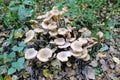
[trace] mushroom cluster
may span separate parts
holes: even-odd
[[[66,11],[67,13],[67,7],[64,7],[61,12],[60,10],[59,12],[58,7],[53,7],[53,9],[52,10],[47,12],[45,15],[39,16],[38,15],[37,20],[33,20],[31,21],[37,24],[37,25],[38,26],[33,29],[34,30],[30,30],[26,33],[26,37],[24,41],[26,44],[33,40],[34,37],[35,39],[37,34],[43,35],[39,37],[43,37],[43,36],[48,39],[42,39],[50,44],[49,48],[45,46],[44,48],[40,48],[40,50],[38,51],[33,48],[28,49],[25,54],[25,58],[27,59],[31,59],[35,57],[36,56],[40,61],[45,62],[49,61],[51,57],[55,57],[59,60],[63,62],[68,61],[69,57],[74,56],[76,58],[81,59],[85,61],[88,61],[90,59],[90,55],[88,53],[91,47],[97,43],[97,39],[93,37],[91,37],[91,31],[89,29],[85,28],[83,28],[79,30],[76,29],[76,27],[71,27],[69,23],[71,23],[70,22],[69,18],[66,18],[63,16]],[[66,27],[61,27],[62,25],[66,25]],[[41,23],[40,20],[43,19],[43,20]]]

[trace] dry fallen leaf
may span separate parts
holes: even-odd
[[[120,60],[116,57],[111,58],[114,59],[112,60],[118,64],[120,64]]]
[[[108,69],[108,67],[105,60],[103,59],[101,59],[100,62],[102,65],[101,67],[103,71],[107,71]]]
[[[4,80],[12,80],[11,76],[7,75],[4,77]]]
[[[96,60],[93,60],[90,64],[91,66],[96,67],[97,67],[98,64]]]
[[[93,68],[89,66],[86,66],[82,72],[84,75],[85,73],[85,75],[87,79],[87,80],[91,79],[95,79],[95,72]]]

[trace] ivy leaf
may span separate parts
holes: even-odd
[[[16,53],[14,52],[12,52],[7,56],[6,61],[7,62],[11,62],[14,58],[16,55]]]
[[[16,69],[12,67],[8,69],[8,75],[12,74],[16,72]]]
[[[19,66],[18,69],[19,70],[23,69],[24,67],[25,58],[24,57],[20,57],[22,58],[19,58],[17,62]]]
[[[12,52],[7,56],[13,58],[17,55],[16,54],[15,52]]]
[[[21,47],[15,46],[11,49],[14,51],[21,52],[24,48],[25,47]]]
[[[7,72],[7,66],[6,65],[2,65],[1,67],[0,65],[0,74],[3,74]]]
[[[18,70],[20,70],[24,68],[24,65],[25,59],[26,58],[22,57],[20,58],[19,58],[17,62],[13,62],[12,64],[12,68],[13,67]]]
[[[16,70],[19,66],[17,62],[16,62],[12,62],[12,68],[13,66]]]
[[[24,57],[20,57],[22,58],[19,58],[17,62],[21,64],[23,64],[25,62],[25,58]]]
[[[21,47],[25,47],[26,46],[24,42],[23,41],[19,43],[20,48]]]
[[[23,4],[31,6],[35,5],[35,4],[34,0],[24,0],[23,3]]]
[[[12,43],[13,41],[14,34],[14,30],[12,30],[8,39],[7,40],[8,43]]]
[[[108,39],[112,38],[111,34],[108,32],[105,33],[105,38]]]
[[[24,5],[20,5],[18,11],[18,16],[20,21],[21,21],[25,20],[27,16],[25,15],[27,15],[25,6]]]
[[[109,49],[110,48],[106,45],[104,45],[101,49],[100,47],[100,51],[105,51]]]

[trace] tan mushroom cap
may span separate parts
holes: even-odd
[[[99,31],[96,35],[100,38],[103,38],[104,35],[103,32]]]
[[[84,58],[82,59],[85,61],[86,61],[90,60],[90,55],[89,54]]]
[[[54,15],[50,15],[44,19],[43,22],[49,22],[53,16]]]
[[[53,40],[50,40],[49,44],[50,43],[51,44],[55,44]]]
[[[58,32],[56,31],[49,31],[50,36],[52,37],[56,37],[58,34]]]
[[[48,29],[48,25],[44,22],[42,22],[41,25],[43,29]]]
[[[44,29],[36,28],[35,27],[34,32],[39,33],[45,32],[44,31]]]
[[[71,32],[77,29],[75,28],[77,27],[74,27],[68,26],[67,29],[70,33]]]
[[[70,34],[72,33],[68,32],[67,31],[66,38],[70,39],[72,35]]]
[[[60,11],[59,11],[57,6],[54,6],[50,12],[52,15],[56,16],[60,15]]]
[[[65,42],[65,44],[57,47],[59,48],[63,49],[61,48],[66,48],[70,46],[70,43],[69,42]]]
[[[58,45],[64,45],[65,43],[65,39],[63,38],[56,38],[58,39],[54,39],[55,44]]]
[[[75,57],[78,57],[82,56],[82,52],[73,52],[73,54],[71,54]]]
[[[52,22],[48,25],[48,29],[51,30],[56,30],[57,26],[56,22]]]
[[[64,7],[63,6],[62,11],[67,12],[68,11],[68,7]]]
[[[61,9],[63,10],[60,12],[60,15],[62,15],[69,10],[67,9],[69,8],[65,7]]]
[[[87,37],[91,36],[91,31],[86,28],[83,28],[78,31],[79,32],[83,33],[82,34],[82,36]]]
[[[34,48],[30,48],[26,50],[28,51],[25,52],[25,58],[28,59],[32,59],[36,57],[37,56],[37,52]]]
[[[82,59],[85,58],[88,54],[88,50],[85,48],[84,48],[81,56],[78,57]]]
[[[77,41],[75,41],[71,43],[71,47],[74,52],[82,52],[83,50],[81,46],[81,43],[80,42],[76,40]]]
[[[77,38],[74,37],[66,39],[66,41],[72,42],[76,40],[76,39]]]
[[[65,36],[67,34],[68,30],[64,28],[59,28],[58,30],[58,34],[61,35]]]
[[[35,34],[33,30],[29,30],[25,35],[26,37],[24,41],[26,43],[30,41],[34,38]]]
[[[81,45],[87,44],[88,42],[87,38],[78,38],[78,41],[80,41]]]
[[[61,51],[63,52],[59,52],[57,55],[57,59],[63,62],[68,61],[68,56],[69,58],[72,54],[72,52],[70,51]]]
[[[47,62],[48,61],[51,56],[52,58],[52,50],[48,48],[42,48],[44,49],[40,49],[37,55],[37,57],[40,61],[45,62]]]
[[[42,16],[38,16],[37,19],[41,19],[46,17],[46,15],[40,15]]]
[[[31,24],[32,23],[38,24],[38,21],[36,20],[30,20]]]

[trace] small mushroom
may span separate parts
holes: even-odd
[[[42,22],[41,25],[43,29],[48,29],[48,25],[44,22]]]
[[[59,16],[60,14],[60,12],[57,7],[54,7],[50,12],[51,14],[55,16]]]
[[[53,40],[50,40],[49,44],[50,43],[51,44],[55,44]]]
[[[78,57],[82,56],[82,52],[73,52],[72,56],[73,54],[73,56],[78,58]]]
[[[46,15],[40,15],[42,16],[38,16],[37,19],[41,19],[46,17]]]
[[[72,35],[71,34],[70,32],[67,32],[66,36],[69,40],[70,39]]]
[[[83,28],[78,31],[79,32],[83,33],[81,35],[81,36],[88,37],[92,36],[91,35],[91,31],[86,28]]]
[[[54,15],[50,15],[44,19],[43,22],[49,22],[53,16]]]
[[[80,41],[81,45],[87,44],[88,42],[87,38],[79,38],[78,41]]]
[[[69,10],[67,9],[69,8],[65,7],[61,9],[63,10],[59,13],[62,15]]]
[[[75,41],[71,43],[71,47],[74,52],[82,52],[83,50],[80,42],[76,40],[77,41]]]
[[[84,58],[82,59],[85,61],[86,61],[90,60],[90,55],[89,54]]]
[[[65,44],[57,47],[59,48],[63,49],[61,48],[66,48],[70,46],[70,43],[69,42],[65,42]]]
[[[103,32],[99,31],[96,35],[100,38],[103,38],[104,35]]]
[[[44,29],[36,28],[35,27],[34,32],[39,33],[45,32],[44,31]]]
[[[38,21],[34,20],[30,20],[30,23],[33,23],[38,24]]]
[[[68,61],[68,56],[69,58],[72,54],[72,52],[70,51],[61,51],[63,52],[59,52],[57,55],[57,59],[63,62]]]
[[[64,28],[59,28],[58,30],[58,34],[61,35],[65,36],[67,34],[68,30]]]
[[[64,45],[65,43],[65,39],[63,38],[58,38],[54,40],[55,44],[58,45]]]
[[[68,7],[64,7],[63,6],[62,11],[67,12],[68,11]]]
[[[42,48],[44,49],[40,49],[38,52],[37,57],[40,61],[45,62],[47,62],[48,61],[51,56],[52,58],[52,50],[48,48]]]
[[[88,46],[85,47],[88,48],[88,49],[92,47],[99,42],[93,42],[93,43],[88,45]]]
[[[88,55],[88,51],[85,47],[82,52],[82,55],[77,58],[79,58],[83,59],[84,58]]]
[[[36,57],[37,56],[37,52],[34,48],[30,48],[26,50],[28,51],[25,52],[25,58],[28,59],[32,59]]]
[[[77,38],[74,37],[66,39],[66,41],[72,42],[76,40],[76,39]]]
[[[48,29],[54,31],[52,30],[56,30],[57,26],[56,22],[52,22],[48,25]]]
[[[70,33],[71,32],[76,30],[76,27],[72,27],[71,26],[67,27],[67,29]]]
[[[55,37],[59,34],[58,33],[57,31],[49,31],[50,37]]]
[[[26,37],[24,41],[26,43],[32,40],[35,35],[34,31],[33,30],[29,30],[25,35]]]

